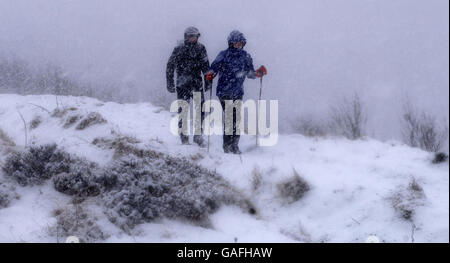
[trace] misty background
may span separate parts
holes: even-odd
[[[227,36],[234,28],[242,31],[247,39],[246,50],[252,55],[255,67],[264,64],[268,69],[268,76],[264,78],[263,99],[278,99],[280,110],[280,128],[282,132],[292,132],[292,125],[302,115],[325,119],[329,112],[329,108],[338,100],[357,91],[368,111],[367,135],[383,140],[400,137],[399,122],[402,116],[402,101],[407,95],[417,107],[435,115],[448,125],[449,105],[449,0],[291,0],[287,1],[189,0],[182,1],[168,0],[0,0],[0,59],[22,59],[31,69],[38,70],[50,64],[61,67],[63,75],[84,83],[90,83],[94,89],[106,89],[114,87],[114,93],[121,98],[121,102],[139,102],[148,101],[167,106],[176,96],[167,92],[165,74],[167,60],[178,41],[182,40],[184,29],[189,26],[197,26],[202,34],[200,41],[206,46],[211,63],[220,51],[227,48]],[[245,80],[246,99],[257,99],[259,80]]]

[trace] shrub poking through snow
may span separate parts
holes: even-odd
[[[102,173],[98,165],[81,158],[72,155],[59,149],[53,144],[34,147],[29,148],[27,151],[14,153],[8,157],[3,169],[5,173],[13,178],[22,186],[27,186],[38,185],[53,177],[53,183],[56,190],[63,193],[83,197],[99,195],[101,191],[101,186],[96,180],[97,176]]]
[[[60,118],[64,116],[70,111],[75,111],[79,110],[75,107],[62,107],[64,108],[57,107],[51,114],[52,117],[55,117]]]
[[[8,157],[3,167],[3,170],[7,176],[11,176],[15,180],[22,186],[34,185],[38,185],[49,179],[54,175],[63,172],[68,171],[72,161],[70,157],[67,153],[58,150],[56,145],[54,143],[53,145],[33,146],[22,152],[14,152]]]
[[[337,135],[341,135],[351,140],[356,140],[360,139],[365,136],[365,125],[367,121],[367,114],[366,109],[358,93],[356,93],[350,98],[345,98],[340,101],[337,105],[330,108],[330,114],[331,118],[329,126],[332,132],[336,133]]]
[[[287,201],[288,203],[292,203],[297,201],[301,199],[305,194],[307,192],[310,190],[310,186],[308,184],[297,172],[294,167],[294,173],[293,177],[277,185],[277,187],[281,197]]]
[[[141,156],[132,155],[122,157],[106,169],[102,182],[106,189],[111,189],[103,194],[103,198],[108,209],[107,214],[111,221],[126,230],[131,229],[137,224],[154,220],[161,217],[174,218],[183,218],[195,221],[206,220],[208,215],[214,212],[223,204],[232,204],[241,206],[251,213],[256,212],[245,198],[218,175],[199,166],[194,164],[186,159],[169,157],[164,155],[158,158],[151,152],[144,151]]]
[[[315,116],[310,116],[306,115],[308,116],[302,116],[298,118],[297,118],[295,122],[293,122],[292,126],[295,132],[303,135],[309,137],[324,137],[328,134],[327,128],[323,121],[319,119]]]
[[[101,192],[101,185],[97,181],[97,176],[101,173],[101,169],[99,168],[97,164],[89,162],[83,159],[77,158],[71,158],[73,159],[70,166],[68,166],[68,170],[53,176],[53,183],[56,190],[62,193],[79,197],[98,196]]]
[[[65,121],[64,125],[63,127],[67,129],[68,128],[69,128],[79,121],[82,117],[81,115],[75,114],[71,114],[73,115],[69,115]]]
[[[137,224],[154,220],[162,217],[173,218],[182,218],[200,222],[206,220],[209,214],[214,213],[222,204],[237,205],[254,215],[256,212],[251,203],[239,192],[232,187],[219,175],[200,166],[185,158],[177,158],[169,156],[163,153],[147,149],[141,149],[123,139],[115,142],[107,140],[96,140],[97,146],[105,146],[102,142],[107,141],[109,146],[115,150],[116,161],[106,168],[103,176],[98,179],[105,190],[103,197],[107,209],[106,213],[111,221],[125,230],[130,230]]]
[[[81,120],[81,121],[76,127],[77,130],[83,130],[96,124],[102,124],[107,122],[100,113],[95,112],[91,112],[86,116]]]
[[[413,147],[418,147],[424,150],[435,153],[440,151],[448,140],[448,127],[443,123],[437,120],[436,116],[416,108],[411,101],[407,98],[403,106],[404,109],[402,127],[402,135],[404,142]]]
[[[0,209],[3,208],[5,208],[9,206],[10,202],[9,194],[8,196],[7,194],[2,191],[4,190],[0,190]]]
[[[100,148],[105,149],[114,150],[114,154],[113,158],[116,159],[121,156],[129,154],[131,154],[135,151],[136,151],[134,147],[131,147],[131,145],[140,143],[141,141],[134,137],[120,134],[117,134],[113,137],[103,137],[95,138],[92,143],[93,144]]]
[[[195,153],[197,154],[193,154],[189,156],[189,159],[194,162],[197,162],[203,159],[204,157],[204,155],[200,153]]]
[[[251,173],[252,177],[251,182],[252,186],[252,190],[253,192],[257,192],[260,188],[262,185],[262,181],[263,181],[262,177],[262,173],[261,169],[257,166],[255,166],[252,171]]]
[[[0,209],[8,207],[13,199],[18,199],[19,197],[15,191],[15,188],[12,186],[3,182],[0,182]]]
[[[424,205],[425,195],[423,189],[414,178],[413,178],[407,187],[403,189],[399,189],[391,198],[392,205],[399,215],[402,218],[409,221],[413,221],[413,216],[414,218],[416,208]]]
[[[36,129],[42,122],[42,120],[40,116],[35,116],[32,120],[29,126],[30,128],[30,130]]]
[[[15,144],[9,136],[0,128],[0,145],[9,146],[15,146]]]
[[[433,164],[437,164],[442,163],[447,161],[449,157],[446,153],[442,152],[438,152],[440,153],[435,153],[434,158],[432,161]]]
[[[414,178],[413,178],[409,184],[408,189],[413,192],[418,195],[416,196],[422,198],[424,196],[423,189]]]
[[[105,233],[97,223],[98,219],[90,213],[84,209],[81,205],[75,204],[71,204],[66,206],[62,209],[57,209],[53,211],[53,213],[57,220],[56,225],[50,228],[49,231],[51,235],[56,237],[58,242],[63,242],[69,236],[76,236],[80,238],[80,242],[87,243],[96,242],[104,240],[110,236]]]
[[[193,163],[190,159],[172,157],[160,152],[146,149],[141,149],[123,139],[108,141],[110,146],[115,150],[117,157],[109,166],[102,168],[95,164],[57,149],[55,145],[47,145],[30,148],[26,151],[14,154],[9,157],[4,168],[6,174],[14,178],[22,186],[40,184],[46,180],[52,178],[55,189],[60,192],[82,198],[100,195],[106,208],[105,213],[111,221],[126,230],[131,230],[137,224],[154,220],[162,217],[173,218],[183,218],[198,222],[206,222],[209,214],[213,213],[223,204],[239,206],[252,214],[257,213],[251,203],[221,177],[217,174]]]

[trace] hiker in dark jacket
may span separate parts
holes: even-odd
[[[216,93],[220,100],[224,113],[225,111],[225,101],[229,100],[233,102],[237,100],[242,100],[244,93],[243,83],[246,77],[253,79],[257,77],[262,77],[268,73],[266,69],[263,65],[255,71],[251,57],[243,48],[246,44],[246,39],[242,33],[236,30],[231,32],[228,38],[228,49],[221,52],[219,54],[212,64],[206,76],[206,80],[213,80],[216,75],[219,74],[219,79]],[[224,124],[223,148],[225,153],[231,152],[237,154],[241,153],[238,146],[240,137],[237,133],[237,129],[236,125],[239,121],[240,116],[235,108],[233,110],[233,118],[232,123],[225,118]],[[232,135],[225,135],[225,125],[232,125],[233,130]]]
[[[167,90],[172,93],[177,92],[177,99],[189,102],[193,96],[193,92],[201,92],[201,107],[203,107],[204,99],[204,91],[207,91],[212,88],[212,81],[204,79],[205,87],[203,91],[203,78],[209,68],[209,62],[206,49],[198,40],[201,34],[197,28],[193,27],[190,27],[185,30],[183,43],[175,48],[172,53],[167,64],[166,76],[167,78]],[[194,141],[202,147],[204,144],[202,135],[194,135]],[[180,133],[181,140],[183,144],[189,144],[189,136]],[[176,87],[174,83],[174,74],[175,70],[177,74]],[[203,123],[204,114],[202,110],[201,119]],[[182,124],[180,119],[179,127],[181,128]]]

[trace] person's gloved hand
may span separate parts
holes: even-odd
[[[265,66],[261,66],[255,71],[255,75],[259,78],[264,77],[262,76],[267,75],[267,68],[266,70]]]
[[[175,93],[176,89],[175,91],[175,86],[172,84],[168,84],[167,87],[168,92],[173,93]]]
[[[216,77],[216,73],[212,72],[214,71],[210,71],[205,75],[206,79],[206,80],[211,81]]]

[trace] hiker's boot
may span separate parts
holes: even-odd
[[[231,148],[229,146],[225,146],[223,147],[224,153],[231,153]]]
[[[223,148],[225,153],[230,153],[232,149],[232,136],[228,135],[224,135],[223,138]]]
[[[230,153],[232,148],[230,144],[226,142],[224,142],[223,147],[224,153]]]
[[[183,145],[188,145],[189,143],[189,136],[185,135],[180,135],[180,138]]]
[[[195,135],[193,140],[194,140],[195,143],[199,145],[199,146],[203,148],[205,147],[205,143],[203,137],[204,136],[199,135]]]
[[[239,148],[237,144],[233,144],[231,147],[231,152],[234,154],[240,154],[242,153]]]

